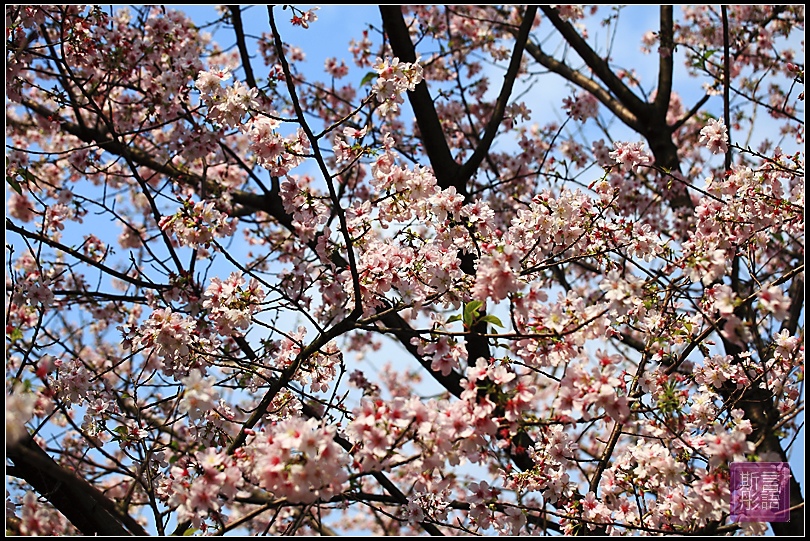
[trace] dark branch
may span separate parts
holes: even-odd
[[[23,479],[41,495],[47,499],[80,531],[85,535],[142,536],[148,535],[139,523],[127,514],[121,512],[113,501],[87,482],[59,465],[29,437],[27,439],[7,447],[7,456],[14,464],[13,474]]]
[[[537,6],[528,6],[518,33],[510,62],[505,76],[503,85],[495,105],[495,109],[487,125],[483,136],[474,152],[461,168],[456,179],[452,183],[466,199],[467,193],[467,184],[479,167],[488,153],[503,119],[506,107],[514,86],[515,81],[519,73],[524,51],[529,38],[529,34],[537,11]]]
[[[247,49],[244,30],[241,15],[241,7],[238,5],[227,5],[230,11],[236,37],[238,49],[242,60],[242,64],[245,75],[245,80],[251,88],[256,88],[256,82],[250,61],[250,57]]]
[[[457,179],[460,166],[454,159],[445,137],[443,129],[428,89],[427,84],[424,80],[418,84],[413,92],[408,92],[409,101],[414,111],[423,145],[439,185],[444,189],[448,188]],[[394,55],[402,61],[412,63],[416,61],[416,53],[403,17],[401,6],[397,5],[379,5],[384,28]],[[466,193],[462,187],[456,186],[458,193]]]
[[[659,38],[661,50],[659,53],[659,63],[658,86],[654,101],[654,105],[657,112],[665,117],[668,110],[671,97],[672,87],[674,44],[673,5],[662,5],[660,8],[660,23]]]

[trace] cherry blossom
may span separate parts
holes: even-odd
[[[291,418],[279,423],[267,434],[257,434],[248,442],[243,468],[258,481],[258,485],[266,489],[276,497],[283,498],[296,503],[312,503],[318,500],[326,500],[343,491],[349,478],[345,468],[349,461],[348,455],[332,439],[334,428],[322,427],[313,419],[308,420]]]
[[[728,136],[726,127],[722,121],[714,119],[710,119],[707,124],[700,132],[701,136],[699,142],[705,144],[713,154],[722,153],[728,151]]]

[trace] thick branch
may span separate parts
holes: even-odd
[[[574,70],[567,65],[544,53],[538,44],[531,42],[526,45],[526,51],[539,63],[546,68],[578,86],[594,96],[626,125],[636,131],[641,132],[641,126],[636,115],[613,96],[596,81],[587,77],[579,71]]]
[[[673,5],[662,5],[660,8],[660,22],[659,39],[661,49],[659,53],[659,62],[658,85],[654,102],[654,106],[659,116],[666,116],[671,98],[673,69],[674,42]]]
[[[537,6],[528,6],[517,35],[511,59],[505,76],[503,85],[495,105],[495,109],[486,127],[482,138],[472,155],[460,169],[458,178],[451,183],[456,186],[460,193],[467,195],[467,184],[479,167],[488,153],[494,140],[500,125],[503,120],[506,107],[520,69],[524,50],[528,41],[530,32],[537,10]],[[459,187],[465,188],[461,191]]]
[[[130,516],[121,512],[116,506],[114,502],[87,482],[62,467],[57,463],[30,438],[7,447],[7,456],[14,464],[14,474],[23,479],[41,495],[49,500],[79,531],[86,535],[102,535],[125,536],[132,535],[147,536],[147,532]]]
[[[671,58],[662,64],[659,76],[659,95],[666,94],[667,103],[663,96],[658,98],[655,104],[646,103],[633,93],[612,70],[607,62],[600,57],[585,41],[571,24],[562,20],[554,9],[549,7],[541,7],[542,11],[554,25],[568,44],[572,46],[593,72],[607,86],[608,92],[593,80],[585,77],[582,73],[572,70],[566,65],[542,53],[539,47],[533,44],[527,45],[527,51],[541,64],[592,94],[628,126],[647,139],[657,165],[666,171],[673,172],[681,171],[677,148],[672,138],[673,128],[667,125],[666,120],[669,96],[671,92]],[[693,205],[686,186],[678,184],[667,197],[672,209],[692,208]],[[661,25],[663,32],[667,30],[671,20],[664,18]],[[662,18],[671,15],[667,10],[662,10]]]
[[[722,5],[721,10],[723,29],[723,100],[724,122],[727,129],[728,147],[725,153],[725,169],[730,170],[732,163],[732,154],[733,150],[732,143],[732,136],[730,114],[731,116],[730,105],[730,56],[729,33],[729,24],[727,6]]]
[[[598,55],[586,42],[575,28],[568,22],[562,20],[554,7],[541,6],[541,10],[560,33],[569,45],[571,45],[592,71],[623,104],[638,117],[646,115],[649,109],[649,105],[634,94],[613,71],[607,62]]]
[[[427,84],[424,80],[418,84],[413,92],[408,92],[409,101],[413,109],[425,151],[428,157],[439,185],[445,189],[458,179],[459,165],[454,159],[445,137],[443,129],[428,89]],[[416,61],[416,52],[403,17],[401,5],[379,5],[385,31],[394,55],[403,61],[412,63]],[[458,193],[466,194],[466,186],[455,186]]]
[[[236,37],[238,50],[239,50],[246,81],[251,88],[255,88],[257,85],[250,61],[250,57],[247,49],[244,30],[241,15],[241,7],[238,5],[227,5],[230,11]]]

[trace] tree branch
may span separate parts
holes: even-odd
[[[644,102],[631,91],[612,70],[606,61],[601,58],[585,41],[571,24],[561,19],[555,9],[548,7],[541,7],[542,12],[546,15],[568,44],[572,46],[593,72],[606,85],[612,96],[594,81],[540,52],[539,47],[528,44],[527,49],[540,63],[591,93],[615,114],[620,120],[646,138],[658,166],[667,171],[680,171],[680,161],[677,148],[672,139],[673,129],[665,123],[669,97],[659,105]],[[686,185],[679,184],[673,188],[667,199],[672,210],[694,207]],[[663,81],[663,91],[671,87],[671,82],[667,82],[671,68],[668,63],[664,63],[659,74],[659,83]],[[669,22],[665,19],[661,25],[663,30],[667,30]],[[666,11],[662,9],[662,14],[666,15]]]
[[[658,87],[654,101],[654,106],[659,116],[666,117],[671,97],[672,87],[674,44],[673,5],[662,5],[660,8],[660,21],[659,40],[660,44],[659,59]]]
[[[723,109],[724,121],[727,130],[728,146],[724,157],[725,169],[730,170],[732,163],[732,154],[733,150],[732,143],[732,136],[730,116],[730,56],[729,33],[729,26],[727,6],[721,4],[721,12],[723,28]]]
[[[556,9],[549,6],[540,6],[542,11],[563,37],[574,49],[594,73],[621,102],[637,117],[642,117],[649,113],[650,105],[643,101],[633,93],[613,71],[607,62],[598,55],[586,42],[575,28],[568,22],[561,19]]]
[[[445,190],[459,179],[458,174],[461,166],[455,161],[444,135],[444,131],[429,92],[426,81],[422,80],[413,91],[408,93],[409,102],[413,108],[423,146],[440,186]],[[379,7],[385,31],[394,55],[404,62],[416,63],[416,53],[403,17],[401,5],[380,5]],[[465,194],[466,187],[455,186],[458,193]]]
[[[167,289],[171,286],[144,281],[121,272],[106,266],[95,260],[57,241],[51,239],[37,232],[29,231],[16,225],[8,218],[6,218],[6,229],[14,232],[24,237],[40,242],[71,256],[109,275],[125,282],[141,288],[163,289]]]
[[[79,531],[86,535],[103,535],[124,536],[133,535],[144,536],[148,535],[141,525],[128,515],[120,511],[114,502],[86,481],[65,469],[57,463],[29,437],[7,447],[7,456],[14,464],[14,474],[23,479],[41,495],[49,500]]]
[[[242,62],[243,69],[245,73],[245,79],[248,85],[252,88],[256,88],[257,86],[255,78],[250,61],[250,57],[247,49],[244,30],[241,15],[241,7],[238,5],[228,5],[233,23],[238,48]]]
[[[458,178],[454,179],[452,183],[467,200],[467,184],[479,167],[488,153],[494,140],[500,125],[503,120],[506,107],[519,71],[524,51],[529,38],[529,34],[537,11],[537,6],[528,6],[517,35],[513,51],[504,81],[493,111],[482,138],[472,155],[462,166],[458,173]]]
[[[638,118],[634,113],[613,96],[596,81],[579,72],[572,69],[566,64],[544,53],[538,44],[530,42],[526,46],[526,50],[538,63],[588,92],[595,97],[628,127],[640,133],[642,128]]]

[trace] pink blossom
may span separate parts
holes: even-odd
[[[399,57],[390,60],[378,58],[373,68],[379,75],[372,89],[381,105],[378,112],[383,116],[391,112],[399,111],[399,104],[404,103],[400,93],[414,90],[416,86],[422,79],[422,68],[419,62],[411,63],[400,62]]]
[[[196,422],[204,418],[208,412],[214,409],[218,398],[218,394],[214,388],[214,382],[210,378],[206,378],[201,370],[191,370],[188,376],[180,380],[183,385],[182,398],[178,407],[180,411],[188,414],[190,421]]]
[[[644,148],[644,144],[640,142],[630,143],[616,141],[614,144],[614,150],[608,154],[616,163],[621,165],[627,170],[640,173],[653,164],[653,160],[649,153]]]
[[[195,86],[202,93],[205,98],[216,95],[221,89],[222,82],[226,81],[231,78],[231,74],[229,68],[223,68],[221,69],[214,69],[206,71],[200,71],[195,82]]]
[[[258,433],[249,440],[246,447],[245,469],[262,487],[278,498],[284,498],[294,503],[313,503],[319,500],[326,500],[348,488],[348,475],[345,469],[350,460],[345,452],[333,439],[335,429],[321,424],[313,419],[291,418],[280,422],[265,433]]]
[[[726,127],[722,120],[713,119],[709,119],[707,125],[701,129],[699,142],[705,144],[713,154],[724,153],[728,150],[728,136]]]
[[[40,501],[34,491],[27,491],[23,497],[19,512],[19,517],[20,522],[18,527],[21,535],[30,536],[54,536],[64,534],[66,531],[73,534],[73,530],[68,530],[68,523],[64,516],[53,508],[45,505]]]
[[[313,22],[317,21],[318,17],[315,13],[316,10],[320,9],[319,6],[308,10],[303,11],[293,8],[293,16],[291,19],[291,23],[295,26],[300,26],[304,28],[309,28],[309,24]]]
[[[482,257],[480,261],[473,290],[473,294],[476,299],[491,299],[495,301],[503,300],[510,294],[515,293],[524,286],[519,280],[520,261],[519,254],[512,245],[508,245],[499,250],[494,250],[489,254]]]
[[[574,21],[584,18],[584,13],[582,7],[578,5],[551,5],[550,7],[556,9],[561,19],[565,21]]]
[[[777,320],[783,320],[787,315],[792,302],[789,297],[785,296],[782,290],[779,286],[772,285],[772,286],[765,287],[758,292],[759,305],[766,311],[772,313]]]
[[[458,342],[442,335],[437,340],[423,344],[419,343],[418,339],[414,339],[418,345],[418,350],[420,355],[426,355],[432,357],[431,368],[440,372],[446,376],[459,367],[459,360],[466,356],[466,349],[463,342]]]
[[[233,272],[224,283],[218,278],[214,277],[204,295],[203,307],[209,309],[209,316],[216,325],[219,333],[223,335],[233,334],[248,328],[252,315],[259,311],[261,304],[265,297],[265,292],[256,278],[252,277],[247,288],[243,287],[246,283],[241,272]]]
[[[566,97],[563,102],[563,108],[567,111],[569,116],[575,120],[580,121],[584,121],[590,118],[594,118],[597,116],[599,103],[595,96],[587,92],[581,91],[574,98]]]
[[[25,389],[23,384],[16,383],[10,393],[8,388],[6,389],[5,404],[5,423],[6,445],[11,446],[28,435],[28,431],[24,425],[33,417],[35,404],[37,399],[36,394]]]
[[[169,216],[163,216],[158,225],[165,231],[173,232],[177,237],[180,244],[196,248],[207,245],[215,238],[222,238],[232,235],[238,225],[238,219],[229,217],[224,213],[216,209],[213,201],[200,201],[192,205],[188,203],[173,215]]]
[[[755,447],[753,443],[747,440],[747,432],[736,428],[726,432],[719,424],[715,426],[715,435],[707,435],[704,449],[709,458],[709,466],[712,467],[733,462],[741,462],[746,460],[746,456],[754,451]]]
[[[724,284],[718,284],[706,290],[705,293],[707,300],[714,309],[718,311],[721,316],[728,316],[733,313],[735,306],[736,296],[731,287]]]
[[[598,500],[594,492],[590,491],[582,501],[582,517],[589,522],[587,523],[588,529],[595,530],[598,524],[606,524],[611,522],[610,514],[610,510],[606,507],[604,503]]]
[[[31,202],[25,194],[12,193],[7,201],[7,206],[9,215],[23,222],[29,222],[33,220],[35,215],[33,211],[33,206]]]
[[[324,67],[327,72],[337,79],[340,79],[348,74],[348,68],[343,61],[338,62],[336,58],[332,57],[328,57],[325,61]]]

